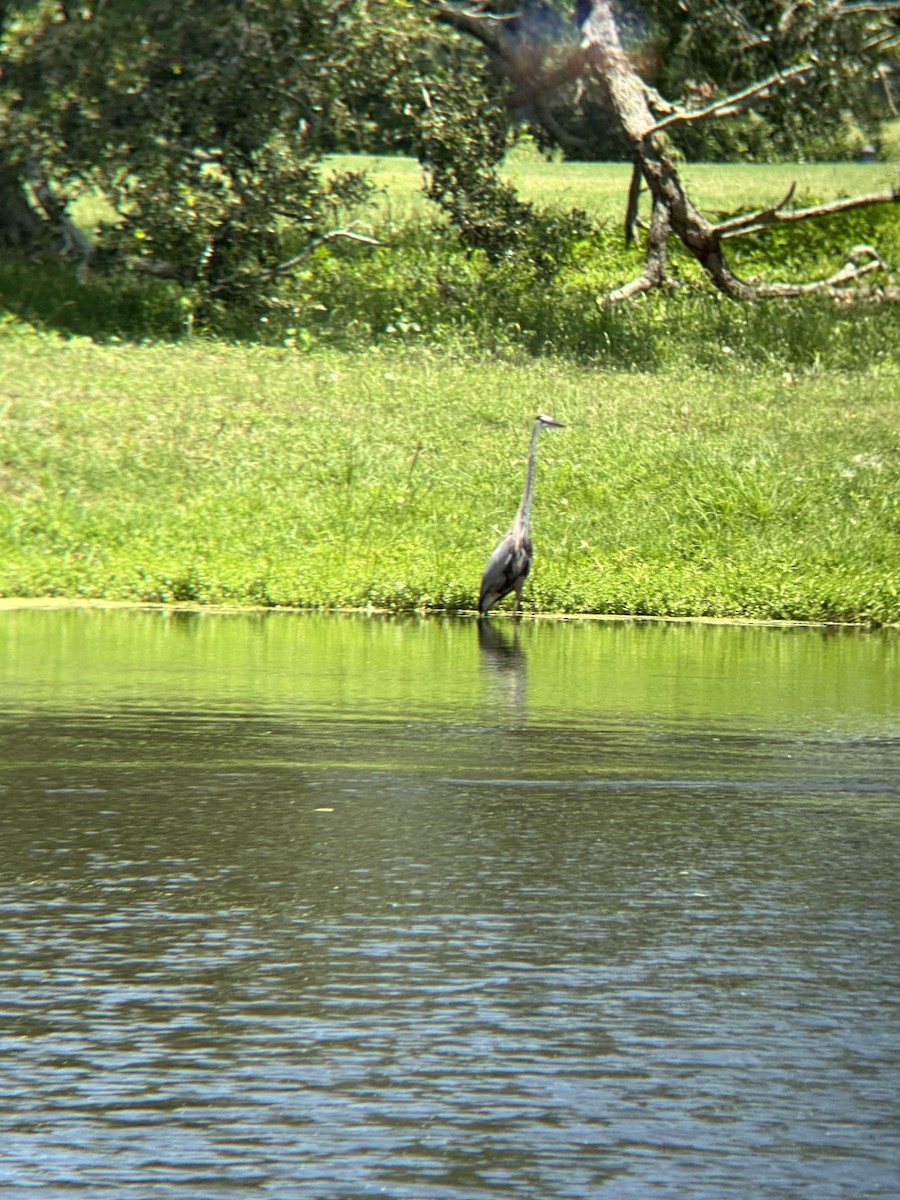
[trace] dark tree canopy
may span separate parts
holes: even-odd
[[[44,217],[44,231],[59,240],[78,238],[65,219],[65,201],[86,189],[99,190],[118,214],[101,236],[102,252],[156,273],[169,273],[208,298],[246,296],[275,281],[324,238],[360,236],[340,223],[349,206],[366,198],[368,184],[360,173],[324,173],[320,159],[329,150],[371,145],[410,145],[418,135],[426,85],[439,90],[442,77],[459,73],[458,59],[477,74],[480,55],[458,39],[452,52],[436,46],[428,14],[385,0],[246,0],[240,2],[98,0],[93,7],[50,2],[5,10],[0,88],[0,140],[5,174],[0,180],[0,209],[20,220],[7,222],[7,245],[25,245]],[[30,218],[22,201],[23,189],[31,203]]]

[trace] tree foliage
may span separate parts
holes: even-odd
[[[330,174],[322,167],[322,154],[336,147],[366,146],[378,127],[381,140],[410,144],[425,106],[424,80],[444,73],[424,13],[387,0],[251,0],[140,3],[135,0],[99,0],[93,7],[44,2],[6,12],[2,77],[3,149],[7,165],[6,200],[13,194],[10,185],[51,181],[58,206],[87,188],[100,192],[117,214],[101,233],[100,252],[176,278],[206,300],[257,297],[327,237],[360,237],[347,224],[349,211],[366,200],[369,185],[361,173]]]
[[[583,213],[549,213],[521,200],[497,170],[517,129],[528,127],[542,146],[574,156],[639,159],[641,178],[658,200],[647,243],[659,266],[670,229],[688,240],[719,239],[693,218],[671,166],[679,154],[798,155],[841,151],[849,128],[873,138],[890,97],[882,68],[896,61],[899,5],[871,0],[650,0],[603,6],[584,0],[498,0],[490,5],[450,0],[107,0],[25,0],[0,6],[0,242],[23,249],[52,239],[95,267],[123,264],[176,279],[199,310],[230,301],[262,307],[277,297],[279,284],[327,242],[372,242],[354,221],[371,188],[363,173],[328,171],[322,156],[333,150],[400,150],[418,155],[425,168],[428,195],[445,211],[465,244],[495,261],[526,261],[539,278],[551,277],[588,226]],[[86,189],[102,195],[114,214],[90,247],[68,219],[67,202]],[[609,47],[591,24],[601,7],[608,17]],[[777,205],[765,220],[783,219]]]

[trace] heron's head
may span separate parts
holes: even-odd
[[[538,414],[535,419],[537,424],[539,424],[542,428],[546,427],[565,428],[565,424],[556,420],[550,416],[543,414]]]

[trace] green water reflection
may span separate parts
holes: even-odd
[[[474,621],[396,619],[357,615],[238,614],[150,611],[25,609],[0,612],[0,696],[7,707],[18,709],[152,705],[180,709],[277,713],[295,709],[408,717],[456,712],[463,718],[517,717],[562,722],[603,714],[698,721],[737,718],[769,728],[824,728],[871,733],[895,728],[900,705],[900,638],[893,632],[639,623],[493,622],[490,640],[479,639]]]

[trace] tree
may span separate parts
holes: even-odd
[[[612,296],[617,299],[669,281],[669,242],[678,237],[723,292],[740,298],[822,291],[838,296],[882,265],[875,249],[866,246],[828,279],[801,284],[751,284],[734,274],[723,248],[748,232],[898,199],[890,192],[795,210],[788,195],[764,211],[714,223],[697,210],[681,181],[677,154],[715,141],[706,133],[728,115],[746,132],[760,129],[781,154],[811,143],[809,129],[833,146],[849,111],[860,128],[877,128],[878,73],[897,51],[900,0],[647,0],[626,6],[578,0],[575,14],[540,0],[498,0],[490,7],[466,0],[227,0],[96,0],[92,7],[65,0],[23,0],[0,7],[0,246],[22,253],[41,247],[67,252],[86,266],[126,265],[178,280],[197,310],[234,301],[253,307],[278,302],[278,288],[325,243],[371,243],[353,219],[370,194],[362,173],[327,171],[322,156],[333,149],[398,147],[418,154],[428,171],[428,194],[448,213],[465,241],[496,259],[522,252],[543,276],[552,275],[586,225],[584,214],[546,214],[521,200],[497,173],[514,126],[526,122],[543,143],[577,155],[615,154],[635,163],[625,228],[632,241],[640,235],[637,196],[646,187],[652,200],[644,271]],[[90,243],[70,220],[69,201],[87,189],[100,193],[114,213]],[[856,286],[854,294],[894,294]]]
[[[668,247],[673,234],[700,264],[716,287],[735,299],[797,296],[813,292],[845,297],[849,285],[884,266],[873,246],[854,246],[843,265],[828,278],[798,283],[751,283],[737,277],[724,250],[728,241],[775,225],[811,221],[837,212],[900,201],[900,188],[798,209],[789,208],[794,189],[766,209],[717,222],[707,219],[694,204],[682,182],[671,140],[680,130],[775,103],[768,117],[788,142],[802,115],[835,121],[851,95],[859,96],[863,80],[869,81],[882,55],[896,52],[900,36],[896,21],[900,4],[861,0],[766,0],[698,5],[649,2],[644,11],[683,48],[682,58],[705,65],[706,75],[686,85],[679,101],[666,99],[640,75],[624,47],[616,7],[607,0],[581,0],[574,19],[578,34],[544,35],[549,22],[515,14],[501,14],[444,0],[425,0],[437,20],[469,35],[486,48],[495,67],[509,82],[509,105],[526,108],[530,119],[541,127],[545,141],[564,146],[575,135],[563,123],[554,96],[567,92],[573,116],[602,109],[614,125],[614,135],[635,165],[624,224],[629,241],[637,237],[637,202],[642,185],[651,192],[652,214],[646,237],[645,267],[638,278],[613,292],[609,299],[618,300],[669,282]],[[856,287],[855,296],[900,298],[898,288]],[[738,88],[729,92],[711,82],[713,63],[720,64],[732,64],[723,81]]]
[[[327,172],[321,155],[336,146],[364,143],[375,104],[392,109],[396,137],[408,136],[410,91],[418,105],[416,82],[430,56],[428,17],[387,0],[184,0],[145,4],[137,0],[98,0],[92,7],[45,1],[0,9],[2,76],[0,80],[0,242],[19,251],[45,247],[67,250],[94,264],[116,262],[177,279],[202,305],[237,299],[258,305],[326,240],[374,241],[355,227],[347,214],[366,201],[371,189],[362,172]],[[116,213],[90,246],[68,218],[68,203],[86,189],[99,193]]]

